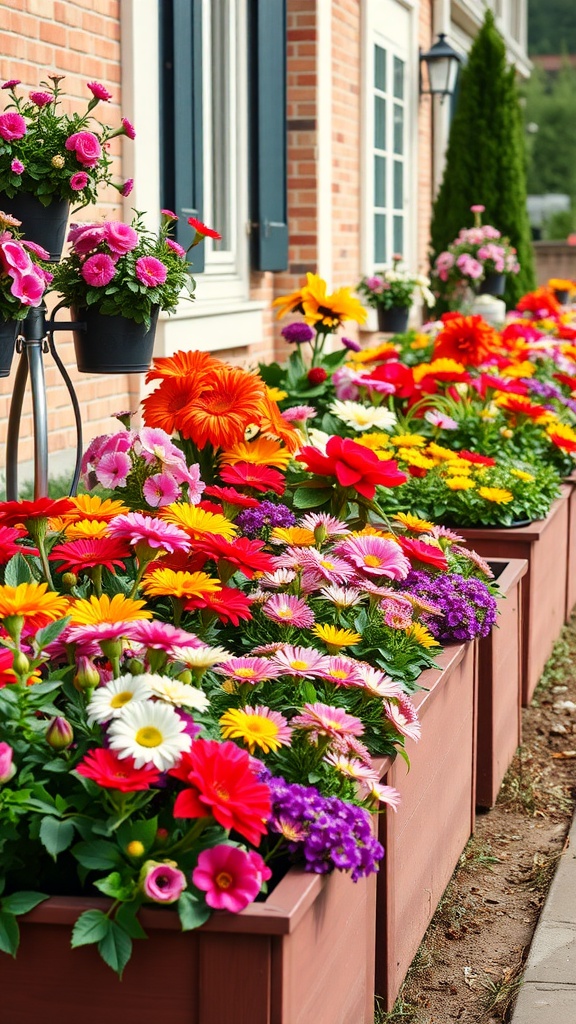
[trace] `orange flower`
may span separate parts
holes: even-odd
[[[145,604],[144,600],[135,600],[128,598],[121,594],[114,595],[111,599],[105,594],[98,598],[94,595],[87,599],[79,599],[69,609],[74,624],[84,624],[113,623],[152,618],[152,613],[144,608]]]
[[[190,390],[190,383],[183,377],[169,377],[164,379],[158,388],[142,400],[142,404],[144,411],[144,419],[147,426],[160,428],[170,435],[177,429],[182,414],[187,409],[191,399]]]
[[[560,313],[562,309],[561,305],[558,301],[552,288],[544,286],[538,288],[533,291],[526,294],[518,301],[516,308],[519,312],[530,312],[536,315],[539,319],[552,315],[556,315]]]
[[[191,597],[221,591],[221,584],[219,580],[212,578],[203,572],[174,571],[168,568],[157,568],[147,575],[144,580],[143,589],[150,596],[160,596],[169,595],[177,598]]]
[[[34,581],[29,583],[22,583],[15,587],[6,585],[0,587],[0,619],[9,618],[15,616],[38,620],[38,628],[48,622],[64,617],[68,610],[68,599],[48,590],[46,583],[38,583]]]
[[[198,448],[202,449],[209,443],[215,448],[228,448],[243,439],[247,427],[254,423],[259,424],[265,385],[259,376],[236,367],[219,364],[203,375],[198,383],[192,378],[188,383],[189,403],[176,417],[176,427],[184,437],[192,440]]]
[[[208,353],[197,350],[193,351],[178,351],[172,356],[155,358],[152,367],[147,373],[146,382],[158,379],[163,380],[167,378],[184,378],[198,375],[204,371],[218,365],[218,361]]]
[[[291,312],[301,311],[303,298],[302,289],[296,291],[285,296],[281,296],[273,300],[272,306],[279,306],[277,317],[280,318]]]
[[[262,402],[262,406],[260,418],[260,429],[264,436],[283,441],[287,449],[292,453],[296,452],[300,446],[301,440],[295,427],[289,423],[281,414],[276,401],[271,397],[271,389],[267,387]]]
[[[454,314],[446,317],[443,328],[438,335],[434,344],[433,359],[444,358],[453,359],[465,365],[479,366],[492,352],[497,351],[499,344],[499,336],[497,331],[483,320],[480,315],[466,316]]]
[[[234,465],[240,462],[254,465],[279,468],[285,470],[291,460],[290,452],[276,441],[261,437],[253,441],[241,441],[222,453],[221,460],[221,465]]]
[[[66,524],[81,521],[90,521],[94,520],[103,521],[109,521],[117,515],[130,511],[129,509],[121,500],[103,499],[96,495],[83,494],[71,499],[75,507],[58,519]]]

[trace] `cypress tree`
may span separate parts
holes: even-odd
[[[493,13],[488,9],[483,25],[473,43],[466,66],[462,69],[459,96],[451,127],[443,179],[433,210],[431,235],[433,259],[455,238],[461,228],[472,224],[471,204],[484,204],[483,223],[492,224],[508,237],[517,250],[521,269],[519,275],[507,277],[506,301],[511,306],[524,293],[535,286],[533,254],[526,202],[526,164],[523,123],[514,68],[507,65],[505,45],[495,26]]]

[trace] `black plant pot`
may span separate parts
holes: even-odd
[[[15,321],[0,321],[0,379],[9,376],[14,352],[15,343],[18,331],[19,322]]]
[[[506,279],[505,274],[492,273],[487,275],[480,285],[478,290],[478,294],[487,294],[495,296],[500,296],[504,294],[506,285]]]
[[[568,289],[554,289],[555,296],[558,302],[562,305],[568,304],[569,298],[570,293]]]
[[[86,330],[73,330],[73,336],[77,364],[79,372],[116,374],[125,373],[142,373],[148,370],[152,359],[155,335],[159,311],[157,307],[153,312],[149,330],[146,325],[123,317],[103,315],[92,307],[81,309],[72,309],[73,320],[86,323]]]
[[[64,244],[69,210],[69,200],[55,200],[47,206],[43,206],[37,197],[29,193],[22,192],[11,198],[5,195],[0,195],[0,203],[4,212],[10,213],[23,223],[20,229],[24,235],[25,240],[33,241],[42,246],[50,253],[50,262],[60,262]]]
[[[398,334],[407,332],[409,313],[409,308],[401,307],[393,307],[386,309],[380,306],[377,307],[378,323],[378,328],[380,332]]]

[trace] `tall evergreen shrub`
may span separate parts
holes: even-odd
[[[492,11],[487,11],[484,23],[472,45],[466,66],[462,69],[459,96],[451,127],[444,176],[434,207],[431,231],[433,258],[453,240],[462,226],[471,226],[473,222],[470,205],[484,204],[483,223],[492,224],[508,237],[517,250],[521,267],[520,275],[508,277],[506,299],[509,306],[535,285],[533,254],[526,202],[526,166],[523,122],[513,66],[508,67],[504,42],[496,28]]]

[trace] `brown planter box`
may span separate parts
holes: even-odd
[[[422,736],[418,744],[408,739],[406,746],[411,762],[410,771],[399,756],[388,768],[384,781],[398,788],[403,799],[396,814],[388,812],[380,817],[379,837],[386,850],[377,885],[376,970],[376,992],[383,998],[387,1011],[392,1008],[402,982],[474,827],[475,815],[475,797],[477,658],[476,643],[446,647],[438,659],[440,670],[428,670],[417,680],[426,690],[414,695],[422,725]]]
[[[569,622],[576,603],[576,472],[565,480],[566,485],[570,487],[570,492],[568,500],[569,509],[568,514],[568,564],[566,594],[565,623]]]
[[[524,527],[458,529],[469,545],[485,558],[525,559],[529,562],[522,589],[522,666],[522,702],[525,706],[529,704],[548,658],[565,621],[568,568],[568,523],[570,486],[563,484],[561,497],[553,504],[547,517]]]
[[[127,1024],[155,1024],[166,1019],[175,1024],[373,1024],[376,877],[352,882],[347,874],[320,876],[292,868],[265,902],[248,906],[239,916],[216,912],[202,928],[182,935],[176,913],[156,908],[141,911],[141,920],[149,935],[148,941],[135,941],[133,955],[121,982],[101,960],[94,947],[70,948],[70,929],[82,910],[110,905],[108,900],[53,897],[21,919],[22,942],[16,960],[0,953],[1,1020],[8,1024],[25,1024],[54,1018],[60,1024],[101,1024],[105,1020]]]
[[[494,805],[504,776],[521,741],[522,657],[522,585],[529,564],[523,559],[499,560],[491,559],[490,564],[495,574],[502,595],[498,600],[498,621],[488,636],[479,641],[478,660],[478,693],[476,802],[478,807],[489,808]]]

